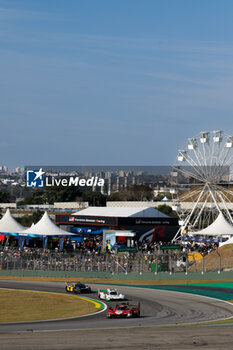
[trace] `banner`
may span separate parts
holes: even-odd
[[[46,237],[43,237],[43,248],[46,249],[47,249],[48,239],[47,235]]]
[[[61,237],[60,240],[60,250],[63,250],[64,246],[64,237]]]
[[[217,243],[226,241],[226,239],[224,238],[210,238],[196,237],[198,236],[194,237],[186,236],[187,237],[182,237],[182,241],[185,242],[190,242],[190,241],[202,243]]]
[[[24,241],[25,243],[24,237],[20,237],[19,235],[18,242],[18,247],[22,250],[24,247]]]

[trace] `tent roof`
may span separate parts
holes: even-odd
[[[11,214],[9,209],[7,209],[7,210],[3,217],[1,218],[0,223],[0,232],[5,233],[16,233],[25,229],[24,226],[23,226],[15,220],[15,219]]]
[[[26,230],[27,231],[33,227],[34,227],[35,224],[33,222],[29,228],[28,227],[23,230],[19,232],[18,231],[19,236],[30,236],[30,234],[26,233],[25,235]],[[32,235],[31,235],[32,237],[34,236]]]
[[[67,232],[59,228],[50,218],[47,212],[45,212],[41,219],[37,223],[26,230],[19,232],[22,234],[42,235],[45,236],[63,236],[72,235],[72,233]]]
[[[225,241],[226,242],[221,242],[219,245],[219,247],[221,247],[227,244],[233,244],[233,237],[231,237],[231,238]]]
[[[227,221],[221,211],[218,216],[214,222],[210,225],[204,229],[200,231],[194,233],[192,232],[194,234],[213,236],[220,236],[229,235],[233,235],[233,225],[232,225]]]
[[[142,207],[92,207],[88,207],[88,208],[78,211],[71,215],[91,216],[95,216],[116,217],[148,217],[153,218],[164,217],[168,217],[168,216],[154,208]]]

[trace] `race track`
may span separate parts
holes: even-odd
[[[222,301],[190,294],[143,288],[125,287],[117,287],[126,295],[129,302],[140,302],[141,306],[141,317],[136,319],[106,319],[106,311],[95,315],[69,319],[53,321],[15,323],[7,324],[0,324],[0,332],[44,331],[67,330],[111,329],[116,328],[139,327],[186,324],[217,320],[233,317],[233,305]],[[65,284],[52,282],[4,281],[0,281],[0,288],[24,289],[51,292],[65,293]],[[104,286],[96,285],[90,285],[95,292],[86,296],[97,299],[97,289]]]

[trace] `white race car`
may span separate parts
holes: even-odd
[[[99,289],[98,292],[98,296],[99,298],[107,301],[116,300],[125,300],[125,295],[119,293],[117,289]]]

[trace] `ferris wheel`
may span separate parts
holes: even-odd
[[[231,203],[233,203],[233,179],[232,175],[233,155],[233,136],[228,135],[221,131],[208,131],[201,132],[195,137],[189,138],[185,146],[179,151],[171,173],[171,181],[172,185],[171,190],[173,206],[172,207],[178,214],[180,228],[173,240],[180,238],[184,233],[193,233],[201,230],[208,226],[218,217],[219,213],[222,213],[228,222],[233,224],[233,220],[231,214]]]

